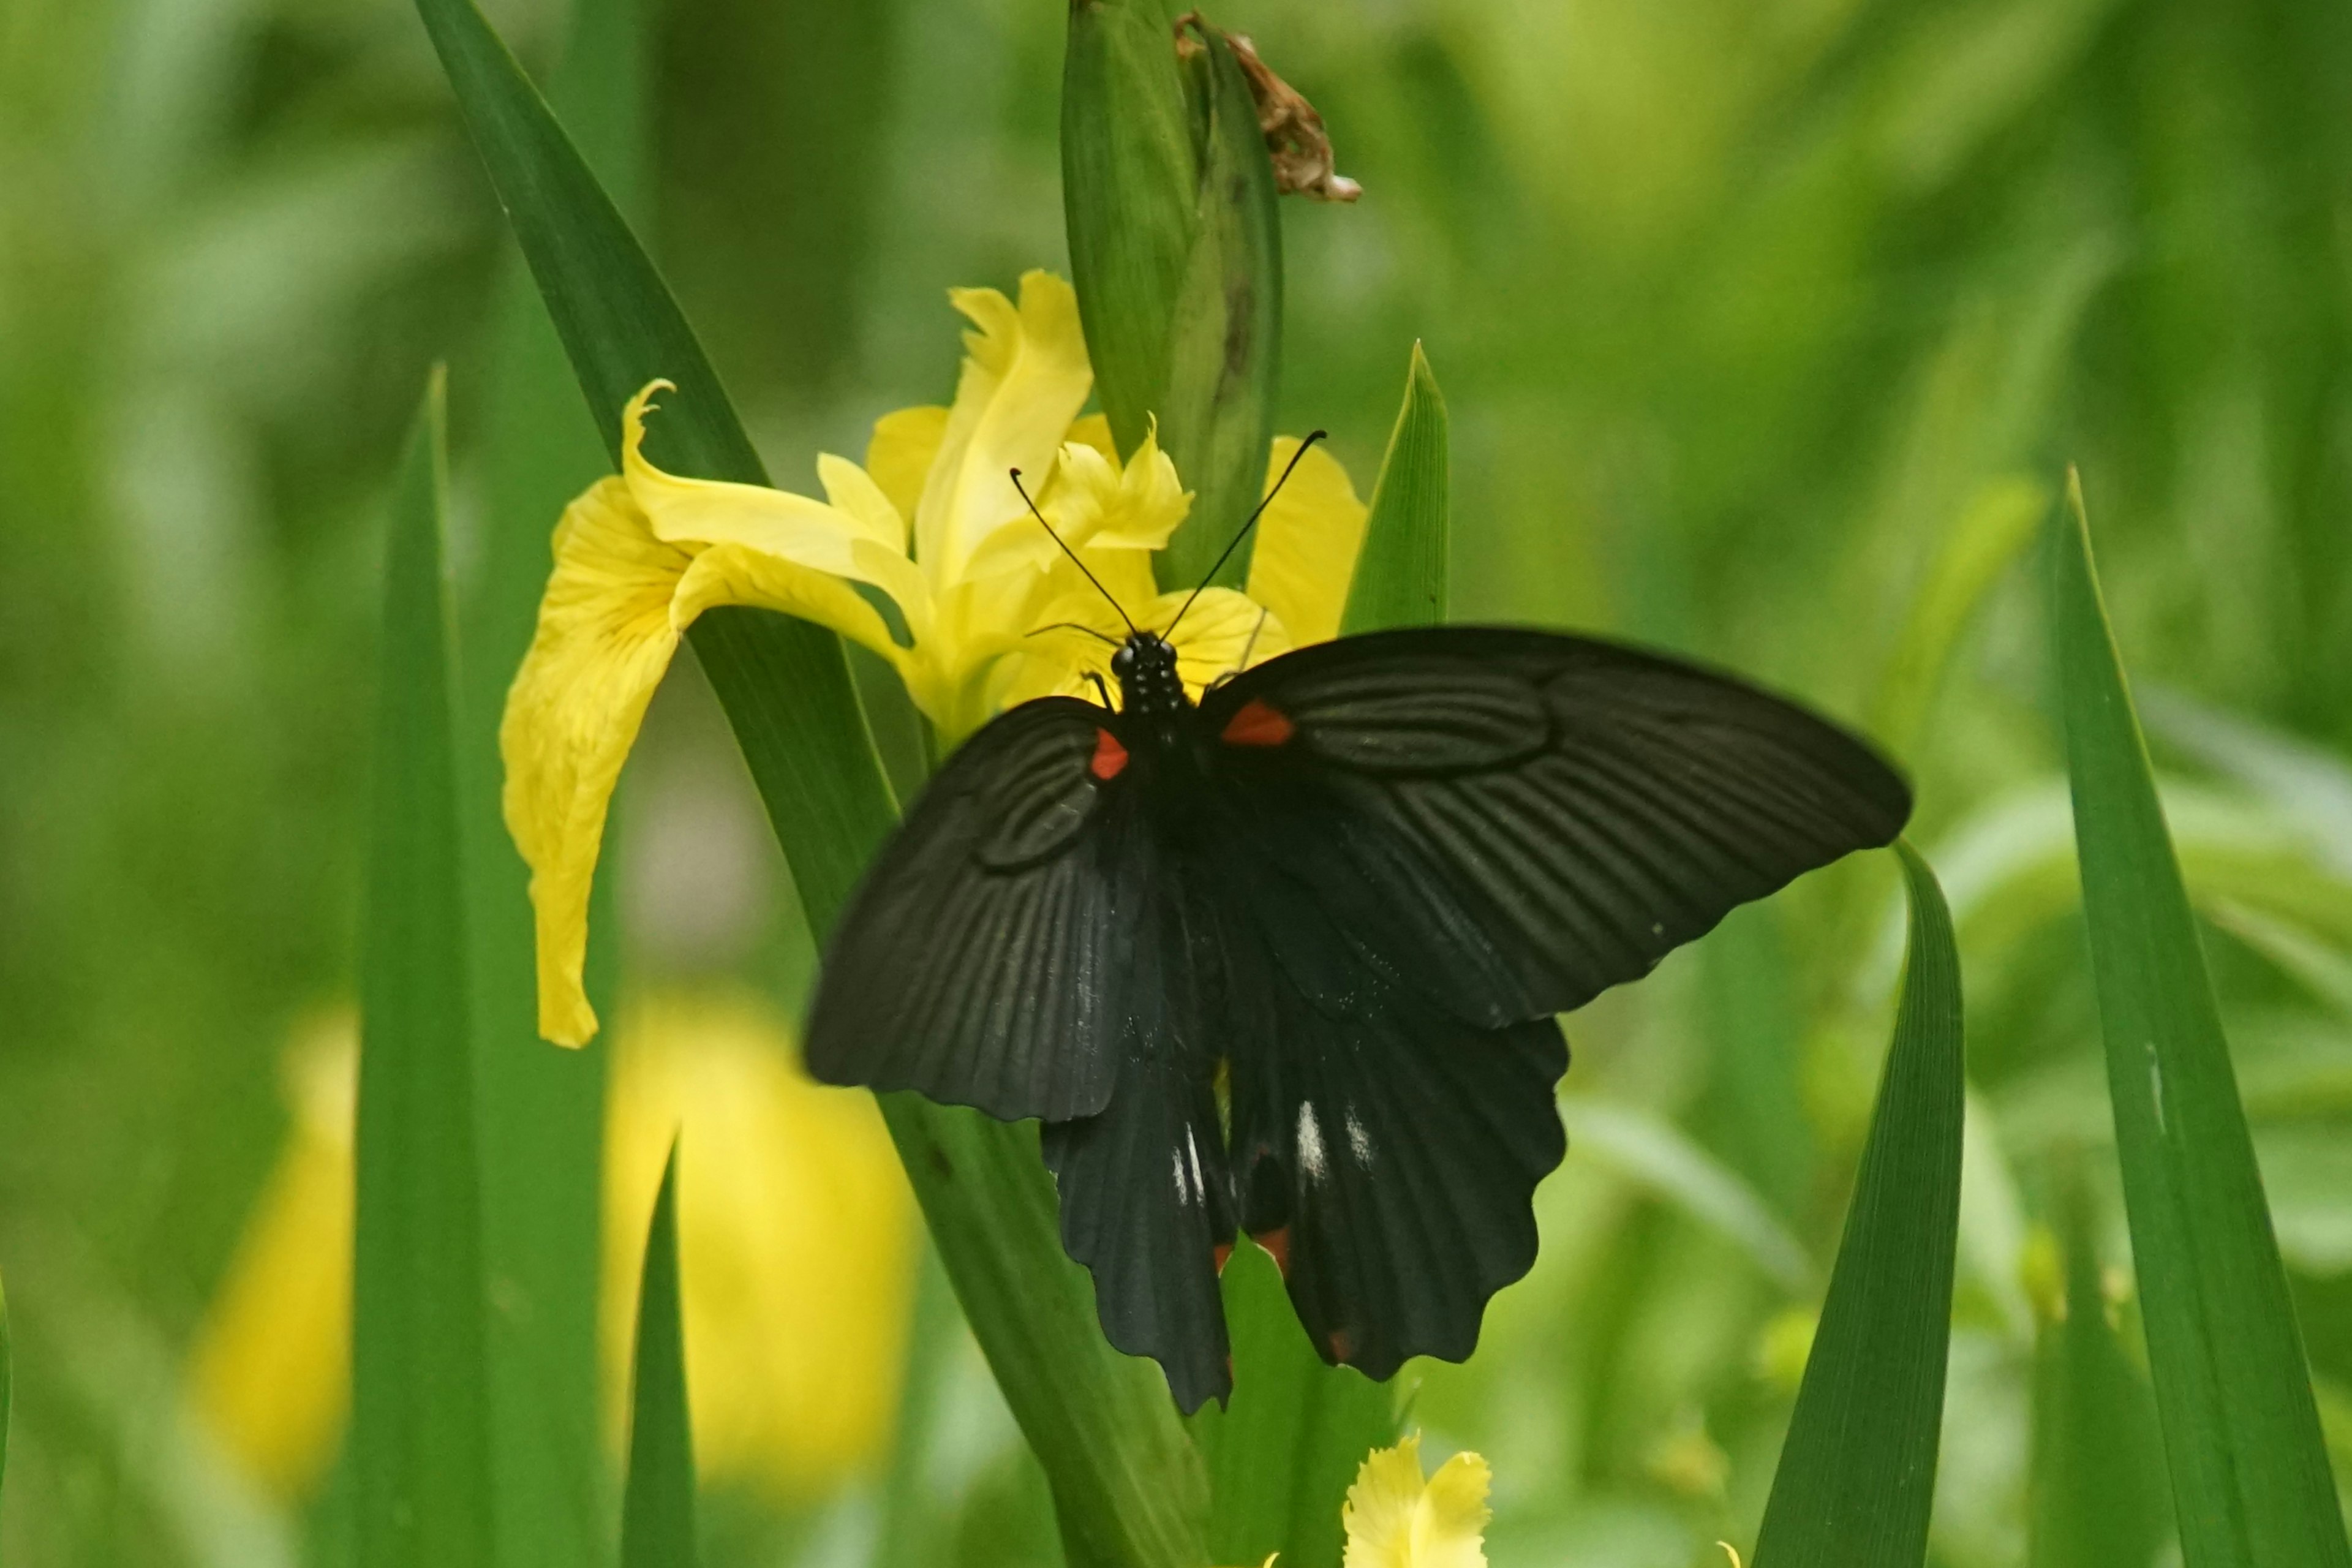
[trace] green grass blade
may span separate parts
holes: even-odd
[[[698,1558],[695,1519],[696,1484],[682,1324],[676,1198],[679,1149],[674,1142],[666,1164],[645,1247],[637,1312],[628,1464],[621,1528],[620,1568],[692,1568]]]
[[[1064,79],[1060,137],[1066,218],[1073,276],[1099,398],[1120,452],[1131,452],[1166,404],[1171,324],[1193,241],[1199,164],[1167,12],[1158,0],[1081,0],[1070,7]]]
[[[2298,1330],[2202,951],[2095,576],[2079,482],[2073,478],[2053,545],[2051,600],[2084,900],[2106,1056],[2110,1098],[2156,1395],[2187,1568],[2343,1567],[2350,1561]]]
[[[1184,1430],[1157,1365],[1109,1351],[1099,1328],[1091,1281],[1061,1250],[1052,1183],[1040,1159],[1034,1125],[995,1123],[975,1112],[946,1110],[909,1093],[879,1096],[884,1114],[931,1220],[932,1237],[968,1321],[1053,1489],[1071,1568],[1133,1564],[1161,1568],[1200,1568],[1208,1492],[1200,1457]]]
[[[5,1284],[0,1284],[0,1483],[5,1483],[5,1479],[13,1398],[13,1354],[5,1288]]]
[[[1340,1507],[1366,1454],[1395,1440],[1397,1424],[1392,1390],[1349,1368],[1327,1366],[1315,1352],[1293,1310],[1275,1262],[1258,1247],[1237,1246],[1221,1281],[1231,1336],[1235,1384],[1229,1407],[1206,1406],[1193,1420],[1193,1432],[1209,1462],[1212,1489],[1210,1561],[1221,1563],[1261,1563],[1271,1552],[1297,1568],[1339,1568],[1342,1559]]]
[[[1358,561],[1341,629],[1345,635],[1398,626],[1437,624],[1444,618],[1448,579],[1448,419],[1444,403],[1420,342],[1412,347],[1403,398],[1372,494],[1362,551]]]
[[[453,632],[445,548],[443,390],[437,374],[397,489],[387,556],[375,745],[374,802],[361,964],[362,1037],[357,1125],[352,1436],[357,1562],[361,1568],[478,1568],[494,1562],[490,1434],[462,861]]]
[[[1060,1249],[1053,1189],[1037,1153],[1034,1131],[908,1096],[887,1096],[882,1108],[962,1305],[1015,1415],[1051,1480],[1071,1563],[1139,1568],[1198,1568],[1206,1482],[1156,1367],[1110,1350],[1096,1321],[1091,1281]],[[679,471],[757,483],[765,475],[675,301],[543,102],[470,0],[418,0],[493,183],[504,202],[601,430],[615,440],[620,406],[647,378],[667,374],[682,389],[666,399],[659,460]],[[835,637],[809,626],[757,611],[709,612],[693,628],[694,647],[728,714],[817,934],[826,931],[896,815]]]
[[[1945,1384],[1959,1205],[1964,1090],[1960,976],[1950,916],[1933,872],[1907,844],[1897,843],[1910,900],[1909,945],[1894,1037],[1822,1314],[1763,1519],[1755,1556],[1756,1568],[1919,1568],[1925,1561]]]
[[[617,457],[620,413],[627,399],[656,376],[677,384],[648,433],[648,455],[676,472],[762,484],[767,475],[697,339],[646,254],[542,100],[471,0],[417,0],[489,177],[501,198],[610,456]],[[734,724],[815,925],[821,931],[846,896],[895,815],[837,637],[803,621],[731,608],[707,614],[692,629],[694,647]]]
[[[1182,68],[1200,139],[1201,161],[1192,247],[1176,299],[1170,339],[1167,392],[1160,405],[1160,438],[1195,498],[1192,510],[1154,563],[1163,589],[1191,588],[1204,579],[1263,492],[1273,425],[1280,350],[1283,280],[1280,226],[1274,174],[1253,95],[1228,42],[1213,26],[1194,34],[1204,45]],[[1236,587],[1245,580],[1250,551],[1246,538],[1218,568],[1215,581]]]
[[[530,640],[549,566],[551,519],[609,468],[604,442],[583,403],[551,321],[519,257],[508,260],[477,393],[482,415],[474,478],[481,501],[475,568],[461,602],[469,927],[478,1029],[482,1168],[501,1561],[506,1568],[569,1568],[611,1562],[613,1543],[607,1457],[597,1405],[605,1042],[562,1051],[538,1039],[528,872],[508,838],[501,813],[499,731],[507,688]],[[607,188],[625,195],[643,184],[642,0],[578,0],[549,100]],[[608,826],[593,913],[585,986],[601,1016],[611,1017],[616,953],[609,902],[625,812]]]
[[[2066,1212],[2064,1319],[2043,1327],[2036,1354],[2032,1462],[2029,1472],[2029,1568],[2147,1568],[2169,1531],[2170,1515],[2152,1394],[2108,1321],[2085,1198],[2079,1189],[2069,1196]]]

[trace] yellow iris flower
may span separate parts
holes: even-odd
[[[583,1045],[598,1027],[581,987],[589,890],[611,794],[651,696],[685,631],[703,610],[724,604],[776,609],[828,626],[890,662],[945,743],[957,742],[1004,706],[1039,694],[1085,691],[1087,671],[1101,672],[1123,623],[1166,631],[1184,597],[1157,592],[1150,563],[1192,505],[1171,460],[1150,437],[1122,464],[1101,416],[1080,416],[1093,385],[1074,292],[1064,279],[1034,270],[1023,278],[1018,304],[993,289],[955,289],[950,300],[972,322],[953,406],[903,409],[877,420],[863,467],[827,454],[816,465],[825,498],[667,474],[645,458],[641,444],[657,381],[627,405],[623,469],[574,500],[560,523],[536,637],[510,691],[501,731],[507,825],[533,874],[541,1035],[560,1044]],[[1246,594],[1209,589],[1176,630],[1181,671],[1195,692],[1220,673],[1336,634],[1366,517],[1343,468],[1317,447],[1262,515]],[[1030,515],[1009,473],[1017,468],[1052,526],[1119,605],[1116,612]],[[1269,481],[1298,446],[1285,438],[1269,454]],[[904,641],[875,605],[877,597],[896,608]]]
[[[615,1453],[625,1431],[640,1260],[664,1159],[673,1136],[680,1138],[681,1301],[698,1462],[704,1477],[790,1501],[818,1494],[876,1466],[890,1441],[908,1321],[917,1237],[910,1193],[872,1098],[812,1083],[798,1068],[782,1023],[763,1004],[740,996],[656,996],[631,1009],[615,1041],[607,1100],[603,1226],[601,1396]],[[249,1478],[289,1501],[313,1493],[335,1454],[348,1412],[357,1017],[343,1009],[303,1027],[288,1054],[291,1131],[196,1340],[188,1368],[188,1394],[205,1426]]]
[[[1490,1482],[1490,1468],[1482,1456],[1467,1452],[1455,1454],[1424,1479],[1416,1436],[1367,1457],[1348,1495],[1341,1515],[1346,1536],[1344,1568],[1486,1568],[1482,1533],[1491,1516],[1486,1501]]]

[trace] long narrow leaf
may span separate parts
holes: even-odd
[[[628,1463],[621,1531],[621,1568],[693,1568],[698,1557],[695,1518],[696,1479],[686,1373],[676,1201],[679,1148],[674,1141],[664,1170],[644,1252],[637,1310]]]
[[[473,573],[461,600],[468,906],[478,1053],[485,1230],[501,1568],[588,1568],[611,1560],[613,1541],[597,1378],[605,1042],[564,1051],[541,1042],[536,1030],[534,936],[526,868],[508,839],[501,814],[499,731],[506,690],[532,636],[538,601],[549,571],[551,521],[608,468],[604,443],[582,400],[559,337],[520,257],[510,258],[502,279],[478,398],[482,412],[475,479],[482,503]],[[642,184],[641,0],[577,0],[550,101],[609,188],[626,193]],[[594,898],[585,988],[601,1015],[610,1016],[615,954],[609,905],[619,823],[609,826]]]
[[[5,1288],[0,1285],[0,1483],[5,1480],[13,1395],[13,1354]]]
[[[352,1453],[356,1561],[363,1568],[488,1568],[495,1555],[470,1015],[466,945],[452,620],[444,547],[443,393],[437,374],[398,487],[387,558],[375,747],[374,805],[361,968],[362,1037],[357,1125]]]
[[[1945,1384],[1959,1207],[1964,1092],[1960,977],[1951,920],[1934,873],[1907,844],[1897,843],[1910,901],[1909,946],[1894,1038],[1825,1304],[1759,1536],[1756,1568],[1919,1568],[1925,1561]]]
[[[1228,1407],[1206,1406],[1193,1420],[1194,1436],[1209,1460],[1212,1489],[1210,1560],[1222,1563],[1262,1563],[1272,1552],[1299,1568],[1339,1568],[1342,1554],[1340,1507],[1366,1454],[1395,1440],[1393,1393],[1350,1368],[1328,1366],[1317,1355],[1287,1298],[1274,1259],[1254,1246],[1238,1246],[1231,1256],[1221,1284],[1232,1340],[1235,1385]]]
[[[1213,26],[1197,28],[1200,47],[1186,65],[1187,92],[1200,132],[1200,170],[1193,237],[1170,329],[1168,384],[1160,406],[1160,440],[1196,499],[1189,515],[1154,562],[1163,589],[1192,588],[1223,555],[1214,580],[1232,586],[1245,581],[1250,541],[1225,557],[1235,529],[1261,496],[1273,426],[1281,336],[1283,268],[1275,178],[1253,94],[1227,40]]]
[[[1165,404],[1171,326],[1194,239],[1199,164],[1166,9],[1158,0],[1079,0],[1070,7],[1064,76],[1060,141],[1066,218],[1074,281],[1099,398],[1120,452],[1132,452]]]
[[[2053,541],[2052,606],[2084,898],[2105,1041],[2110,1097],[2156,1395],[2187,1568],[2340,1568],[2351,1562],[2291,1300],[2202,951],[2095,576],[2079,482],[2070,475],[2066,510]]]
[[[1448,584],[1449,525],[1449,426],[1444,401],[1420,342],[1412,350],[1404,395],[1374,489],[1362,545],[1343,619],[1343,632],[1349,634],[1397,626],[1434,624],[1444,619]]]
[[[1206,1483],[1156,1367],[1109,1350],[1095,1320],[1091,1282],[1060,1248],[1052,1188],[1037,1155],[1034,1131],[905,1096],[884,1096],[884,1112],[961,1300],[1013,1411],[1049,1476],[1073,1563],[1195,1567],[1200,1559]],[[486,164],[510,215],[601,429],[615,436],[621,403],[648,378],[667,374],[682,388],[666,402],[667,466],[709,477],[759,481],[761,468],[673,300],[547,109],[470,0],[418,0]],[[826,931],[895,815],[835,637],[814,627],[756,611],[707,613],[694,628],[695,647],[728,713],[816,932]]]
[[[2108,1321],[2085,1196],[2077,1183],[2066,1202],[2064,1316],[2043,1328],[2036,1357],[2032,1459],[2029,1476],[2029,1568],[2147,1568],[2168,1532],[2169,1512],[2152,1394]]]

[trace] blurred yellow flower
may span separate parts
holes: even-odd
[[[615,1455],[624,1424],[639,1262],[663,1156],[674,1132],[681,1135],[680,1230],[682,1302],[698,1458],[704,1476],[790,1499],[816,1493],[877,1461],[890,1431],[909,1311],[916,1230],[903,1175],[870,1096],[814,1085],[800,1072],[781,1022],[762,1003],[742,999],[656,998],[631,1011],[616,1038],[608,1095],[600,1376]],[[225,1449],[257,1481],[289,1500],[311,1491],[333,1458],[348,1408],[356,1018],[344,1010],[304,1027],[288,1053],[293,1128],[199,1335],[188,1369],[190,1399]]]
[[[283,1086],[290,1115],[288,1142],[257,1203],[199,1337],[189,1368],[190,1396],[215,1436],[254,1479],[279,1496],[302,1497],[317,1484],[334,1455],[348,1403],[353,1192],[352,1140],[358,1019],[347,1007],[314,1016],[298,1026],[284,1056]]]
[[[1344,1568],[1486,1568],[1482,1533],[1491,1516],[1486,1503],[1491,1474],[1486,1460],[1475,1452],[1457,1453],[1424,1480],[1416,1436],[1367,1457],[1342,1508],[1342,1522],[1346,1534]]]
[[[558,526],[536,637],[510,690],[501,731],[507,825],[531,871],[538,927],[540,1030],[550,1041],[580,1046],[598,1026],[581,987],[589,890],[611,793],[651,697],[684,632],[703,610],[726,604],[774,609],[826,626],[888,661],[945,742],[958,742],[1008,703],[1051,691],[1078,691],[1110,649],[1071,622],[1108,637],[1134,624],[1166,632],[1184,597],[1157,593],[1150,559],[1187,514],[1192,498],[1150,436],[1121,464],[1101,416],[1079,416],[1093,384],[1073,289],[1061,279],[1034,270],[1023,278],[1018,305],[992,289],[951,290],[952,304],[972,321],[953,406],[903,409],[877,420],[863,467],[827,454],[817,460],[824,501],[765,487],[682,478],[655,468],[641,450],[656,381],[631,401],[625,416],[623,469],[574,500]],[[1366,518],[1342,468],[1318,447],[1262,517],[1247,595],[1212,588],[1178,627],[1179,667],[1194,690],[1224,671],[1335,634]],[[1024,473],[1043,514],[1121,607],[1116,612],[1031,516],[1010,474]],[[1270,477],[1297,447],[1283,440],[1269,457]],[[876,605],[895,608],[904,640]]]
[[[872,1096],[814,1085],[799,1070],[772,1010],[750,998],[650,1000],[625,1018],[614,1055],[607,1118],[603,1326],[604,1371],[615,1452],[620,1445],[644,1242],[672,1133],[681,1131],[678,1226],[688,1393],[698,1463],[705,1477],[741,1481],[783,1498],[803,1497],[869,1468],[881,1457],[897,1408],[916,1253],[911,1195]]]

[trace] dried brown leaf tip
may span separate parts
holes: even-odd
[[[1336,172],[1332,144],[1321,116],[1307,100],[1263,61],[1248,36],[1219,29],[1242,69],[1252,94],[1259,126],[1268,148],[1278,194],[1299,194],[1321,201],[1353,202],[1361,195],[1361,185]],[[1174,26],[1179,57],[1189,58],[1205,47],[1190,33],[1208,30],[1209,25],[1196,10],[1179,17]]]

